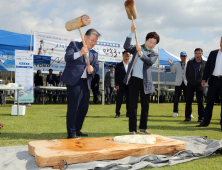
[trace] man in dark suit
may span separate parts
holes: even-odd
[[[35,74],[34,81],[35,87],[39,86],[43,86],[43,79],[41,74],[41,70],[37,70],[37,74]],[[41,94],[41,90],[37,89],[35,89],[35,101],[37,101],[37,95],[40,94]]]
[[[43,81],[41,73],[41,70],[37,70],[37,75],[36,73],[34,79],[35,87],[39,86],[43,86]]]
[[[155,45],[159,43],[159,35],[155,32],[151,32],[147,34],[145,38],[145,42],[142,46],[138,45],[131,45],[132,35],[135,32],[136,26],[134,23],[131,28],[131,32],[127,38],[124,44],[124,49],[130,52],[133,56],[132,60],[129,65],[126,75],[124,79],[124,83],[129,86],[129,128],[130,134],[135,135],[137,131],[137,117],[138,99],[140,94],[141,104],[141,111],[140,124],[139,129],[140,127],[140,133],[144,133],[148,135],[153,134],[147,130],[147,126],[149,106],[150,94],[154,92],[155,90],[153,86],[151,70],[152,65],[157,61],[158,55],[153,49]]]
[[[123,51],[122,55],[124,60],[116,65],[115,76],[115,83],[117,91],[116,108],[116,114],[115,118],[119,118],[120,116],[120,111],[123,99],[124,94],[126,98],[126,117],[129,117],[128,112],[128,95],[128,87],[125,87],[127,86],[123,84],[123,80],[126,74],[128,68],[130,56],[130,53],[126,51]]]
[[[59,76],[57,76],[56,81],[56,85],[62,87],[63,86],[63,82],[60,80],[63,72],[61,70],[59,73]]]
[[[94,104],[98,104],[99,100],[100,93],[99,90],[99,86],[100,78],[99,71],[97,72],[96,73],[93,78],[91,84],[91,86],[93,94],[93,100]]]
[[[84,47],[82,42],[78,42],[74,41],[70,42],[69,46],[67,47],[65,56],[66,66],[62,76],[60,80],[66,84],[68,97],[67,95],[68,102],[67,115],[67,126],[68,138],[77,138],[77,136],[89,136],[81,132],[82,126],[86,115],[88,110],[90,94],[91,85],[91,81],[93,76],[99,69],[98,57],[98,53],[92,49],[95,46],[100,35],[95,29],[90,29],[85,33],[84,39],[86,44]],[[91,65],[87,66],[87,60],[86,62],[85,54],[88,54],[90,64]]]
[[[192,108],[192,104],[194,95],[194,92],[196,92],[196,96],[198,104],[198,122],[200,122],[203,120],[204,112],[204,102],[203,98],[204,94],[204,89],[201,85],[202,78],[205,67],[206,61],[205,61],[202,59],[203,51],[201,48],[196,48],[194,52],[195,54],[195,58],[192,60],[188,61],[186,71],[187,84],[186,95],[186,101],[185,116],[185,120],[183,121],[187,122],[191,121]]]
[[[46,82],[47,86],[49,84],[53,84],[51,85],[55,86],[56,80],[56,76],[57,75],[53,74],[53,70],[51,69],[49,69],[49,75],[47,75]]]
[[[53,70],[51,69],[49,69],[49,74],[47,75],[46,82],[47,87],[49,84],[53,86],[55,86],[56,80],[57,79],[55,74],[53,74]],[[47,95],[49,99],[50,102],[52,100],[51,96],[52,97],[51,95],[52,91],[51,90],[47,90]],[[56,102],[56,98],[58,97],[54,96],[53,97],[54,102]]]
[[[220,46],[220,50],[215,50],[210,52],[206,65],[203,76],[202,83],[201,82],[202,87],[205,87],[205,83],[208,82],[209,88],[208,86],[207,99],[207,104],[205,108],[204,116],[204,120],[198,125],[195,127],[205,127],[209,125],[212,117],[212,112],[215,100],[218,94],[218,92],[220,92],[221,104],[222,102],[222,66],[221,68],[222,62],[222,38],[221,36]],[[222,129],[222,120],[220,121],[221,127],[221,131]],[[222,107],[221,109],[221,114],[222,112]],[[222,114],[221,117],[222,118]]]
[[[105,76],[105,80],[104,85],[106,90],[107,100],[108,105],[112,104],[111,103],[112,98],[113,90],[115,86],[115,80],[114,67],[112,64],[110,67],[110,71],[107,72]]]

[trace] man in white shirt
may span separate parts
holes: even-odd
[[[183,90],[183,93],[186,101],[186,89],[187,85],[186,74],[186,65],[187,53],[184,51],[183,50],[180,54],[181,62],[178,62],[173,65],[173,59],[172,61],[169,57],[168,60],[170,64],[170,69],[172,74],[176,73],[175,86],[174,104],[174,107],[173,112],[174,112],[172,117],[177,117],[178,115],[178,111],[179,99],[181,95],[181,91]],[[192,114],[191,117],[193,117]]]
[[[119,118],[120,116],[120,111],[123,99],[124,94],[126,98],[126,117],[130,117],[128,115],[128,101],[129,103],[128,96],[129,96],[128,91],[128,86],[127,86],[123,84],[123,80],[127,72],[129,63],[130,55],[130,53],[126,51],[125,51],[122,53],[123,59],[124,60],[116,65],[115,76],[115,83],[117,91],[116,108],[116,114],[115,118]]]
[[[220,49],[216,50],[210,52],[205,68],[201,85],[203,86],[201,87],[205,87],[205,83],[208,82],[209,88],[208,86],[207,99],[207,104],[204,111],[204,119],[205,120],[195,127],[205,127],[209,125],[212,117],[212,112],[214,104],[214,102],[218,94],[218,92],[220,92],[221,104],[222,102],[222,58],[222,36],[221,38],[220,45]],[[221,131],[222,129],[222,119],[220,122],[221,126]]]

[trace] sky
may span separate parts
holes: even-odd
[[[69,32],[65,30],[65,23],[84,14],[90,16],[91,20],[91,24],[81,29],[84,34],[88,28],[94,28],[102,34],[101,40],[123,43],[131,30],[132,21],[128,19],[124,4],[125,0],[54,0],[0,0],[0,29],[25,34],[31,34],[31,30],[36,31],[69,36],[80,38],[79,32],[76,30]],[[181,51],[186,51],[189,58],[194,57],[194,48],[202,48],[204,55],[208,56],[211,50],[220,49],[220,42],[222,35],[222,0],[134,0],[138,16],[135,21],[137,28],[137,35],[139,44],[144,44],[147,33],[154,31],[158,33],[160,37],[160,43],[155,46],[158,48],[163,48],[178,57]],[[135,39],[131,42],[135,45]]]

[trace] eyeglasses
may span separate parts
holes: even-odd
[[[181,57],[186,57],[186,55],[181,55]]]
[[[90,40],[92,42],[96,44],[98,42],[88,37]]]
[[[153,42],[149,40],[147,42],[155,46],[156,44],[156,42]]]

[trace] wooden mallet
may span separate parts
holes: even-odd
[[[136,7],[134,1],[135,0],[126,0],[124,4],[125,6],[126,12],[129,19],[132,20],[133,25],[134,24],[134,20],[137,18],[137,14]],[[139,45],[137,38],[137,34],[135,29],[135,34],[136,44]],[[140,56],[139,52],[138,55]]]
[[[78,29],[81,36],[82,42],[83,42],[83,46],[87,45],[85,43],[84,37],[82,33],[81,28],[82,27],[89,25],[91,22],[91,21],[90,17],[86,15],[83,15],[70,21],[66,22],[65,27],[67,31],[70,31]],[[91,65],[90,64],[88,56],[88,54],[85,54],[87,62],[87,66]]]

